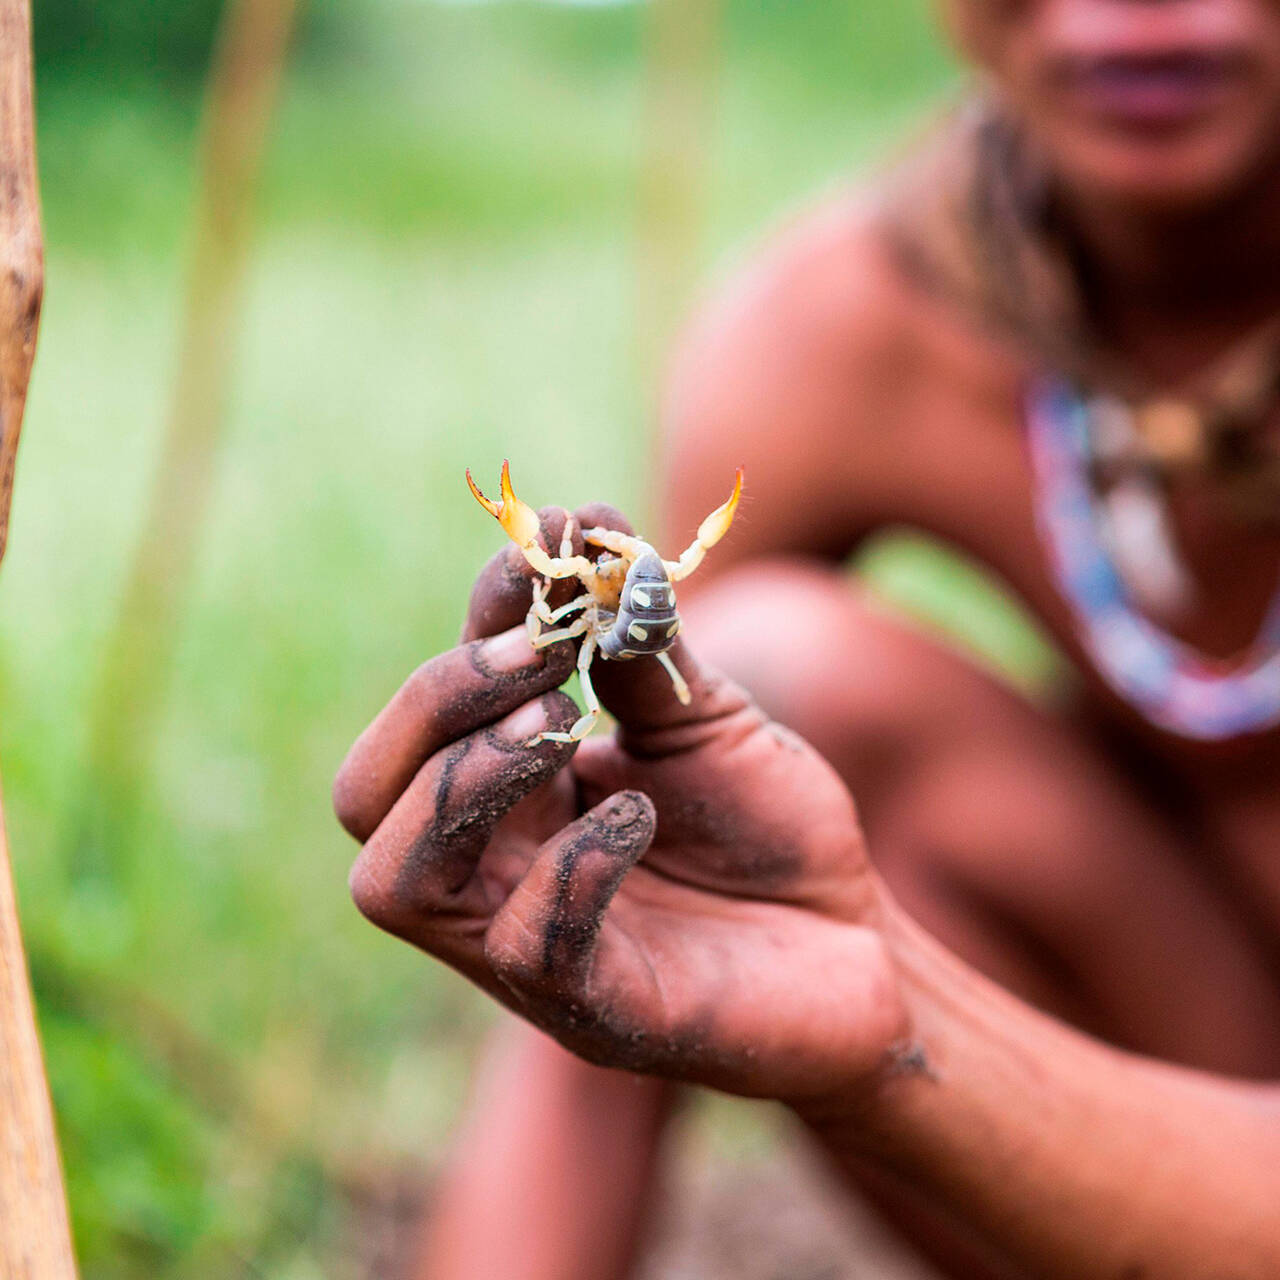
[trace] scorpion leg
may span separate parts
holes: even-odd
[[[549,580],[541,579],[534,584],[534,598],[526,617],[526,626],[531,644],[537,649],[554,641],[539,638],[546,634],[543,629],[550,626],[590,603],[591,596],[584,594],[553,610],[546,603],[546,594],[550,585]],[[556,632],[556,639],[563,638],[567,633]],[[582,634],[578,631],[571,634]]]
[[[579,618],[566,627],[548,631],[539,631],[536,635],[531,637],[531,644],[535,650],[547,647],[562,640],[576,637],[583,634],[587,629],[588,624],[586,618]]]
[[[550,612],[549,621],[553,622],[557,621],[571,613],[586,607],[591,601],[591,597],[585,594]]]
[[[676,667],[668,652],[664,651],[654,655],[667,672],[672,682],[678,700],[683,706],[691,705],[691,694],[687,683],[685,679]]]
[[[582,695],[587,707],[587,713],[577,721],[570,731],[571,736],[584,737],[593,729],[601,713],[601,706],[590,676],[589,668],[594,655],[597,643],[594,633],[590,633],[583,642],[582,650],[586,651],[586,656],[580,651],[578,663],[578,670]]]
[[[594,527],[582,530],[584,541],[603,548],[629,560],[633,560],[652,548],[642,538],[604,527]]]
[[[729,499],[704,519],[699,527],[694,541],[681,555],[678,560],[665,562],[670,579],[675,582],[687,577],[699,567],[705,555],[727,532],[732,522],[741,494],[743,482],[743,470],[740,466],[737,471],[734,489]]]
[[[597,641],[594,632],[588,631],[579,652],[577,666],[583,698],[588,709],[573,725],[567,733],[544,731],[531,740],[529,745],[535,745],[543,741],[575,742],[587,737],[597,722],[602,709],[589,674],[589,668],[595,653]]]
[[[573,535],[576,525],[575,517],[566,511],[559,553],[560,559],[571,559],[573,554]]]
[[[546,639],[539,644],[539,637],[542,633],[541,627],[552,626],[558,621],[589,603],[590,595],[579,596],[556,609],[552,610],[546,601],[553,582],[552,577],[542,576],[534,581],[532,605],[526,618],[526,623],[531,643],[537,648],[552,642]],[[573,537],[576,526],[575,518],[566,511],[559,553],[559,560],[572,560]],[[563,638],[568,632],[556,633],[556,638]]]
[[[554,621],[546,598],[551,585],[551,579],[539,578],[533,582],[533,599],[526,617],[526,624],[531,642],[535,641],[540,631],[539,623],[550,626]]]

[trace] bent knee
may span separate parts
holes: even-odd
[[[864,805],[881,778],[936,750],[939,745],[1004,718],[1030,713],[1020,697],[951,648],[874,600],[844,571],[799,559],[760,561],[728,572],[707,586],[685,610],[690,635],[699,652],[748,689],[769,715],[799,732],[838,767]]]

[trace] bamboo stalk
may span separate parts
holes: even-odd
[[[76,1275],[58,1151],[15,900],[2,806],[0,806],[0,1275],[8,1280],[69,1280]],[[43,255],[35,162],[31,72],[30,10],[27,0],[0,0],[0,558],[5,551],[16,453],[35,347],[43,289]]]
[[[103,664],[91,714],[87,764],[90,805],[130,804],[140,788],[210,500],[221,443],[249,246],[253,200],[279,84],[297,12],[297,0],[228,0],[207,88],[202,155],[177,372],[161,454],[153,480],[147,514]],[[120,833],[107,814],[81,813],[69,855],[71,871],[102,870],[108,855],[96,837],[110,844]]]
[[[703,228],[707,173],[716,102],[721,0],[653,0],[649,8],[646,57],[646,88],[639,193],[637,300],[636,304],[638,361],[643,387],[656,389],[668,347],[687,301],[696,270]]]

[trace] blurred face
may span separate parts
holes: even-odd
[[[947,21],[964,52],[988,72],[1047,153],[1056,171],[1078,190],[1156,210],[1200,207],[1241,187],[1280,157],[1280,0],[942,0]]]

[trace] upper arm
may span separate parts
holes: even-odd
[[[695,323],[679,350],[665,403],[662,506],[664,545],[686,542],[703,516],[727,497],[736,465],[746,467],[745,497],[733,532],[709,562],[718,568],[759,555],[789,553],[841,558],[886,515],[881,498],[901,450],[895,447],[894,408],[912,355],[892,267],[863,215],[848,200],[821,210],[792,228],[714,298]]]

